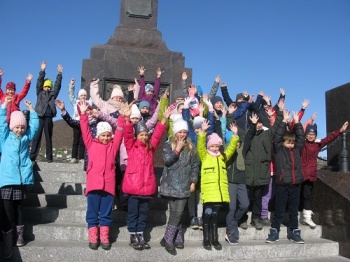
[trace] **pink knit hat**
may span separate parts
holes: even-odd
[[[113,91],[112,91],[110,99],[111,98],[112,98],[116,96],[118,96],[124,98],[124,94],[120,86],[118,85],[114,85],[113,87]]]
[[[27,122],[24,115],[21,111],[15,111],[11,113],[10,120],[10,124],[9,126],[10,130],[13,130],[14,127],[19,126],[24,126],[26,130],[27,126]]]
[[[218,134],[214,133],[213,133],[207,137],[207,149],[212,145],[221,145],[219,146],[223,145],[223,141],[222,140],[219,136]]]

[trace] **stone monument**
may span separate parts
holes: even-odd
[[[100,95],[106,101],[110,96],[113,84],[119,84],[125,93],[129,84],[134,82],[134,77],[139,78],[137,68],[142,64],[147,70],[145,76],[145,82],[153,84],[156,77],[156,70],[159,66],[164,72],[161,77],[161,86],[162,90],[169,88],[171,95],[175,90],[180,88],[182,72],[186,71],[188,75],[188,82],[192,82],[192,70],[185,67],[185,59],[181,52],[174,52],[169,50],[162,38],[161,32],[157,30],[158,6],[158,0],[121,0],[120,17],[120,24],[116,28],[114,34],[106,44],[99,44],[92,47],[89,60],[84,58],[82,68],[81,86],[88,89],[91,79],[97,76],[100,80]]]

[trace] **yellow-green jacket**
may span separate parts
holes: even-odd
[[[217,157],[211,155],[207,152],[206,145],[206,134],[200,132],[198,136],[197,146],[197,150],[199,158],[201,162],[201,200],[203,204],[210,202],[230,202],[228,187],[227,172],[226,167],[226,163],[232,156],[236,150],[237,144],[239,137],[236,135],[232,136],[228,145],[224,153]]]

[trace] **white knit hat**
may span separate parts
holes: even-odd
[[[178,120],[179,119],[183,119],[182,116],[182,114],[177,113],[173,113],[170,117],[170,119],[174,122]]]
[[[111,133],[112,135],[112,128],[110,124],[106,122],[99,122],[97,125],[97,130],[96,137],[98,138],[102,133],[107,132]]]
[[[138,109],[137,105],[133,104],[131,109],[131,113],[130,118],[139,118],[139,119],[141,118],[141,114],[139,109]]]
[[[204,123],[205,118],[200,116],[196,116],[195,118],[194,116],[193,123],[193,129],[196,129],[201,128],[203,121]]]
[[[113,87],[113,91],[112,91],[110,99],[111,98],[112,98],[116,96],[118,96],[124,98],[124,94],[121,87],[118,85],[114,85]]]
[[[184,130],[188,131],[188,125],[186,121],[182,119],[179,119],[175,121],[172,126],[173,133],[174,135],[178,132],[182,130]]]
[[[81,95],[87,95],[87,93],[85,89],[80,89],[78,92],[78,97],[79,99]]]

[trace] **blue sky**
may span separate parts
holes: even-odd
[[[170,50],[184,53],[186,67],[193,69],[193,82],[208,92],[215,77],[221,74],[221,80],[229,85],[231,96],[246,90],[251,94],[256,94],[261,90],[272,97],[273,104],[277,100],[281,86],[286,92],[286,107],[290,110],[299,110],[302,101],[307,97],[311,101],[303,120],[317,112],[318,134],[319,138],[326,136],[325,101],[325,91],[349,82],[350,40],[350,1],[346,0],[230,0],[205,1],[195,0],[180,0],[174,1],[158,0],[158,28]],[[0,5],[1,38],[0,43],[0,65],[5,71],[2,88],[10,81],[14,81],[20,90],[28,72],[34,73],[34,80],[27,99],[36,102],[35,83],[42,59],[48,62],[47,77],[55,78],[57,64],[63,64],[63,86],[59,98],[65,101],[70,112],[72,108],[68,105],[67,86],[72,77],[77,78],[77,87],[80,87],[80,79],[83,58],[90,59],[90,51],[94,44],[105,44],[114,33],[115,27],[119,25],[120,1],[115,0],[83,1],[49,1],[1,0]]]

